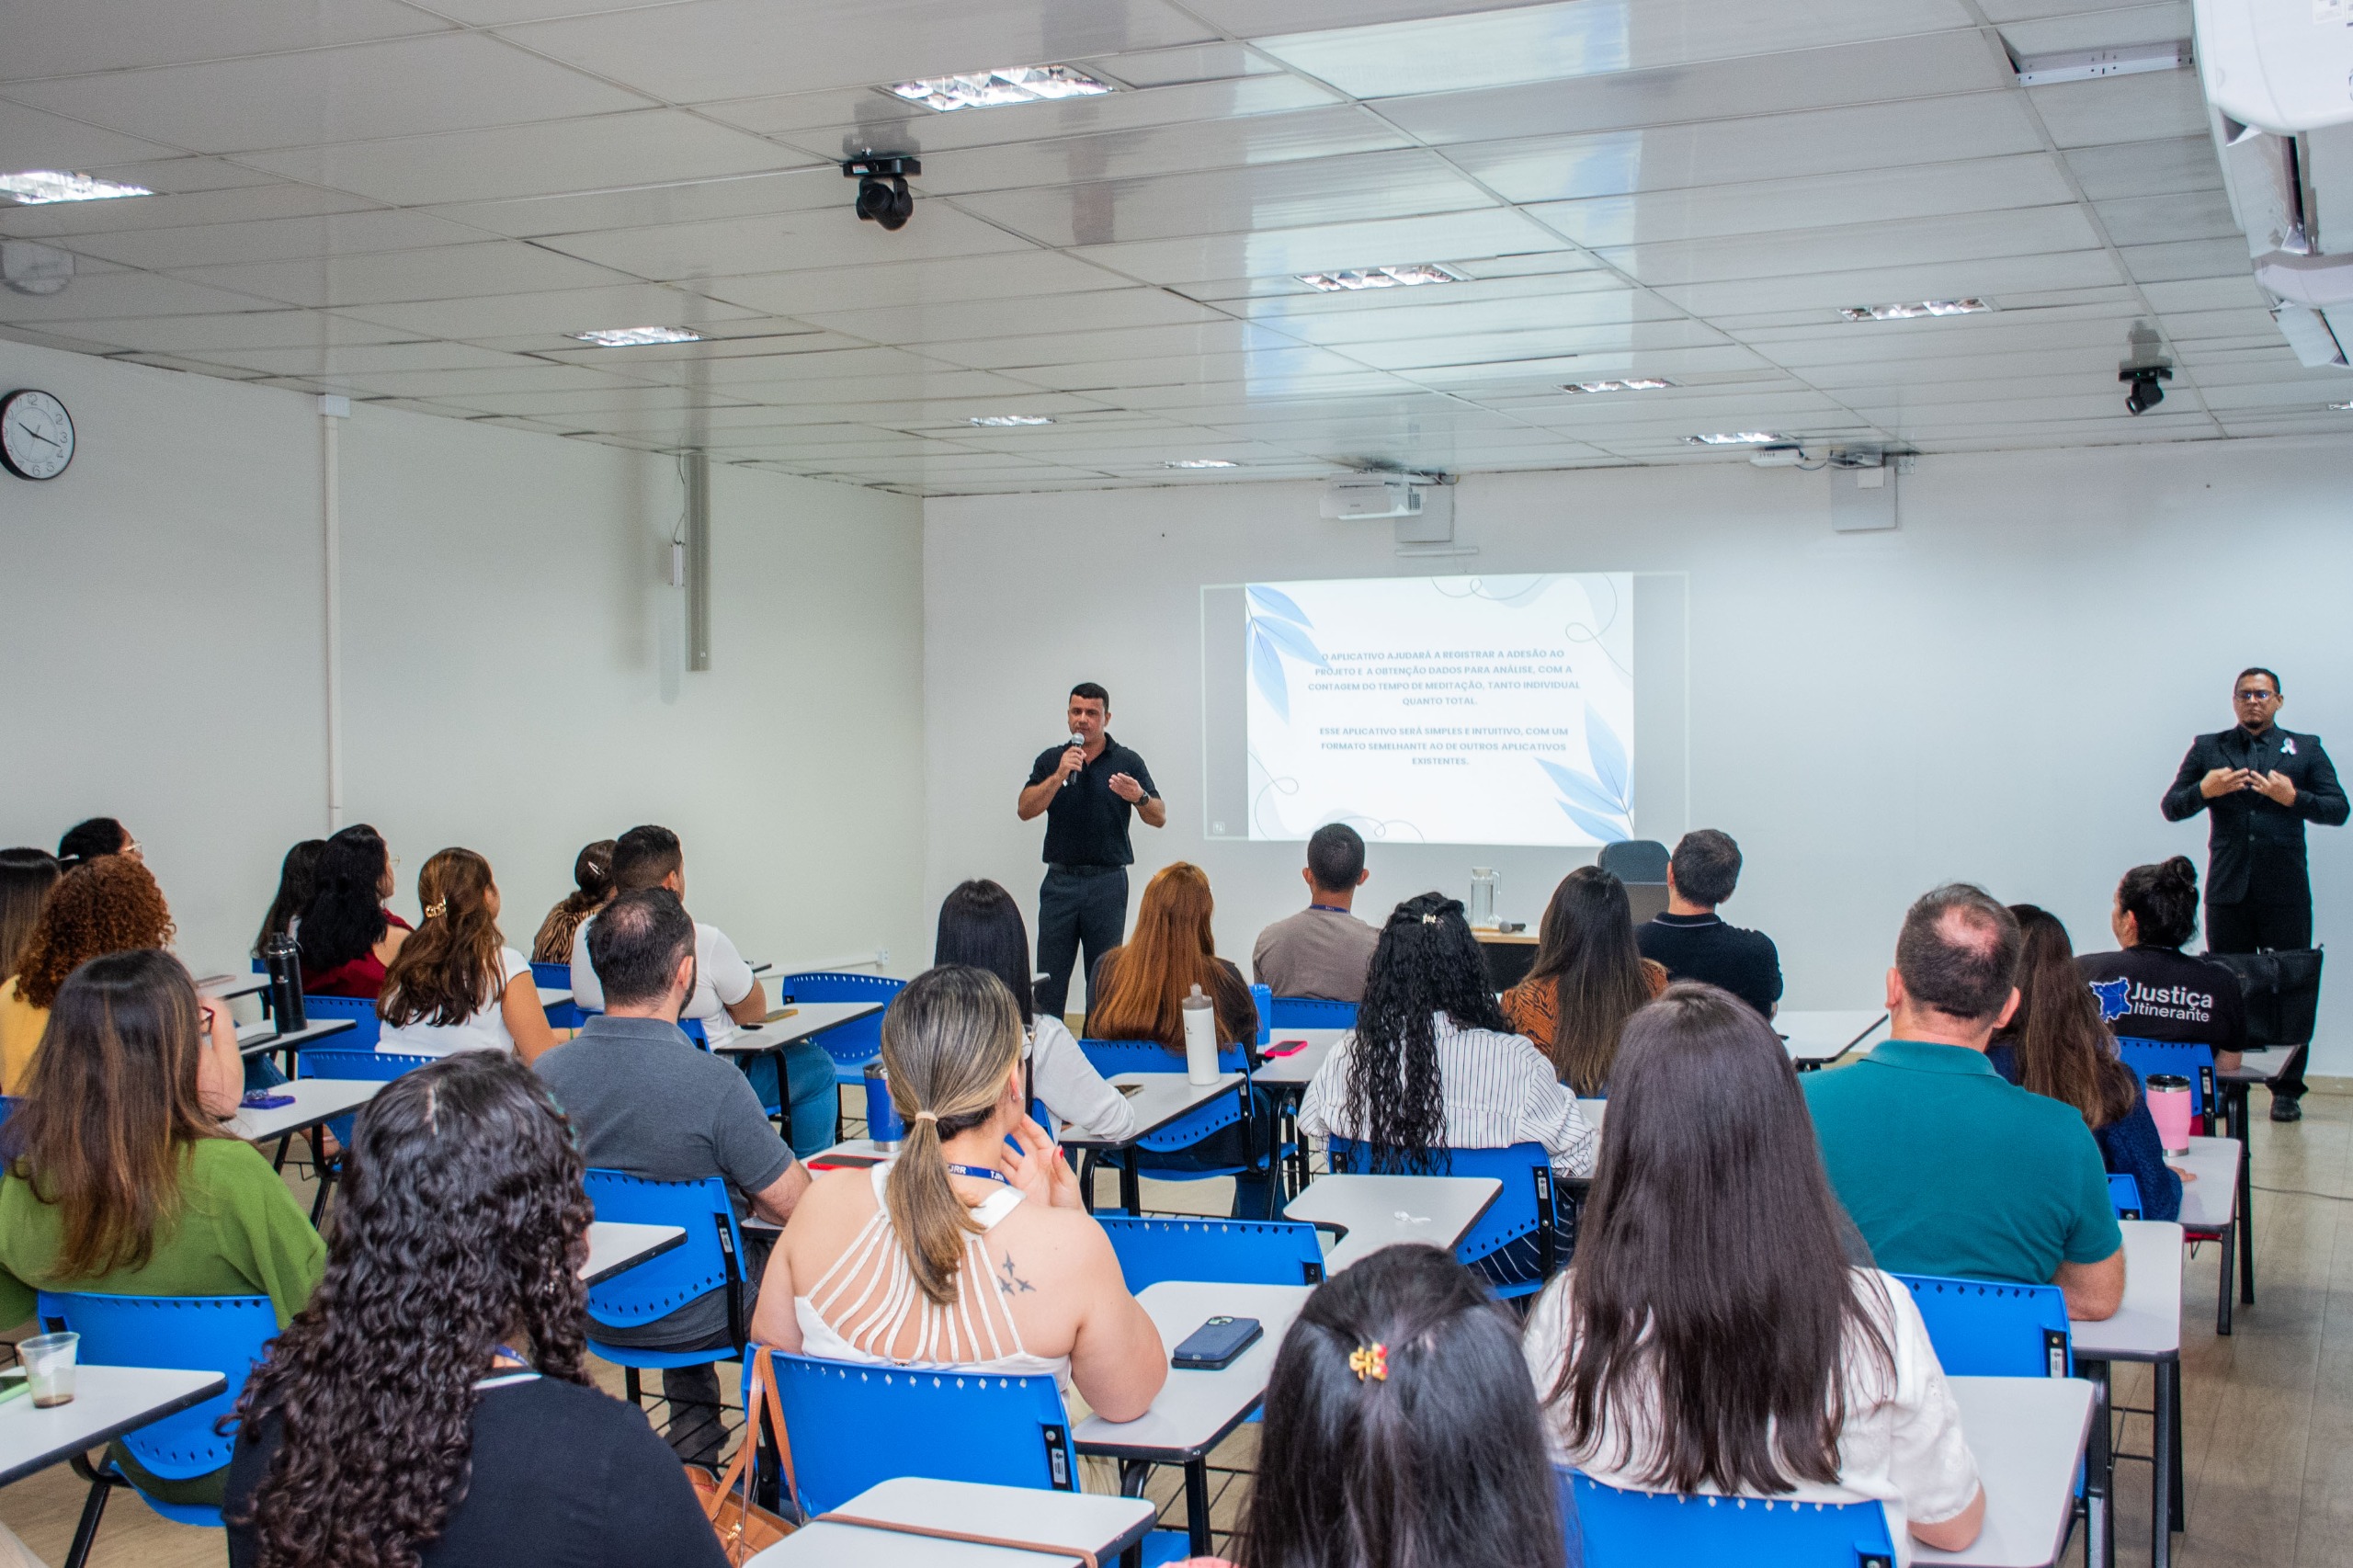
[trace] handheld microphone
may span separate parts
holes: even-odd
[[[1083,751],[1085,744],[1085,737],[1080,733],[1074,732],[1070,736],[1067,744],[1069,747]],[[1062,788],[1067,789],[1077,776],[1075,770],[1063,778]]]

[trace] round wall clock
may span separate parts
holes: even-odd
[[[28,480],[48,480],[63,472],[71,461],[74,447],[74,430],[69,413],[60,400],[47,392],[27,389],[12,392],[0,400],[0,461],[9,472]]]

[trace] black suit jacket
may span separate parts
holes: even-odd
[[[2310,897],[2303,830],[2304,821],[2342,826],[2353,811],[2318,736],[2288,731],[2276,725],[2257,738],[2240,727],[2196,737],[2161,805],[2167,821],[2183,821],[2204,810],[2210,812],[2210,863],[2205,895],[2209,903],[2308,903]],[[2296,789],[2296,801],[2286,808],[2252,790],[2235,791],[2210,801],[2199,792],[2203,775],[2218,767],[2284,773]]]

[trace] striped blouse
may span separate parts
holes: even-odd
[[[1483,1029],[1460,1028],[1442,1011],[1434,1020],[1448,1146],[1461,1148],[1497,1148],[1530,1142],[1544,1145],[1557,1172],[1578,1178],[1591,1176],[1597,1153],[1597,1133],[1584,1119],[1569,1088],[1557,1081],[1548,1060],[1529,1049],[1529,1042],[1518,1036]],[[1352,1032],[1338,1040],[1307,1087],[1298,1117],[1299,1131],[1312,1138],[1356,1137],[1359,1131],[1347,1124],[1347,1075],[1357,1042]]]

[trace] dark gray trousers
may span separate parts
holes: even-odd
[[[1039,1012],[1060,1018],[1063,1014],[1082,946],[1089,1006],[1094,966],[1103,953],[1122,943],[1128,892],[1127,869],[1049,865],[1040,890],[1037,968],[1049,977],[1036,984],[1035,1005]]]

